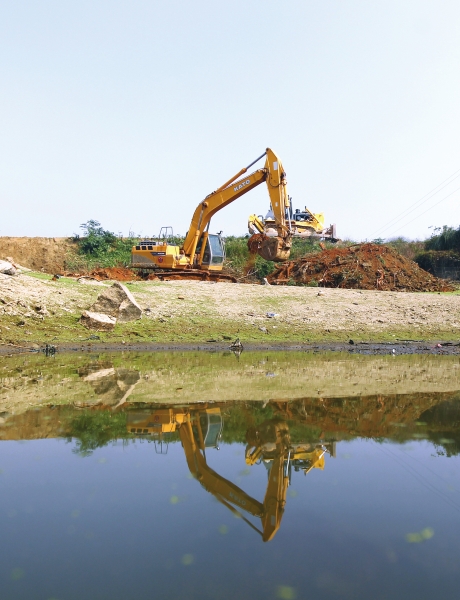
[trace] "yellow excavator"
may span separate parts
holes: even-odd
[[[260,534],[264,542],[270,541],[274,537],[280,526],[286,502],[286,495],[290,480],[292,466],[297,471],[301,469],[306,473],[315,468],[324,469],[324,454],[328,451],[334,455],[324,444],[291,444],[288,425],[282,421],[268,421],[256,430],[250,430],[246,452],[246,464],[251,465],[262,461],[268,469],[268,483],[264,499],[262,503],[251,497],[236,485],[223,477],[208,466],[206,459],[206,448],[217,448],[222,434],[223,423],[220,407],[199,406],[195,409],[187,408],[161,408],[148,413],[140,412],[128,413],[127,429],[131,434],[152,436],[162,453],[168,436],[178,431],[190,472],[208,492]],[[261,519],[261,531],[241,514],[241,510]]]
[[[290,201],[287,191],[286,175],[279,157],[269,147],[262,155],[205,198],[197,207],[193,215],[190,226],[182,246],[174,243],[173,231],[171,227],[163,227],[157,240],[145,239],[132,248],[131,259],[131,267],[145,272],[152,271],[161,278],[169,276],[193,278],[214,279],[226,279],[222,272],[225,255],[224,241],[220,234],[209,233],[210,220],[217,212],[262,183],[266,183],[274,219],[273,228],[275,235],[267,236],[259,232],[248,245],[264,259],[279,262],[289,259],[292,233],[290,222],[286,217],[290,210]],[[248,169],[265,156],[265,166],[246,176]]]

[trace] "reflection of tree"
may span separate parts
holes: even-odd
[[[439,448],[437,454],[443,454],[449,457],[460,454],[460,399],[448,402],[444,402],[424,412],[420,417],[420,422],[426,425],[427,433],[427,438],[431,441]]]
[[[127,415],[123,412],[115,413],[99,410],[95,411],[87,410],[76,415],[69,423],[70,436],[68,438],[68,442],[74,437],[76,446],[74,452],[82,456],[90,456],[95,449],[105,446],[113,440],[130,438],[126,428],[126,423]]]

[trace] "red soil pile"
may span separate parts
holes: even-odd
[[[422,269],[414,262],[404,257],[388,246],[367,243],[343,248],[335,248],[312,254],[308,254],[299,259],[283,263],[267,278],[270,283],[279,285],[296,284],[316,285],[323,287],[394,291],[454,291],[453,287],[444,280],[436,278]]]
[[[90,276],[96,278],[94,279],[103,280],[128,281],[138,280],[139,278],[131,269],[122,267],[107,267],[93,270],[90,274]]]

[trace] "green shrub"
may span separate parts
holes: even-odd
[[[434,231],[437,232],[428,239],[425,243],[425,250],[445,251],[452,250],[460,252],[460,225],[457,229],[445,225],[441,228],[435,228]]]
[[[417,240],[413,241],[409,240],[403,237],[399,237],[388,240],[385,244],[393,249],[406,258],[410,260],[415,260],[416,255],[424,249],[425,243],[426,242]]]
[[[98,221],[94,220],[90,220],[80,226],[84,233],[83,238],[76,234],[73,239],[77,242],[78,250],[77,254],[68,256],[66,260],[66,266],[67,270],[80,271],[106,267],[125,266],[131,262],[131,252],[132,246],[138,242],[138,238],[131,235],[126,238],[120,236],[116,236],[114,233],[104,229]]]

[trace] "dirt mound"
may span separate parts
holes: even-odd
[[[57,273],[61,273],[65,268],[65,260],[69,254],[74,254],[76,250],[76,243],[69,238],[18,237],[0,237],[0,259],[5,259],[10,256],[15,263],[36,271],[41,271],[52,274]]]
[[[283,263],[268,277],[270,283],[279,285],[294,284],[307,284],[323,287],[394,291],[451,291],[455,289],[445,281],[437,278],[422,269],[414,262],[404,257],[388,246],[368,243],[344,248],[335,248],[308,255],[296,260]]]
[[[98,280],[130,281],[139,280],[139,278],[131,269],[124,267],[108,267],[106,268],[101,268],[93,270],[89,275],[94,278]]]

